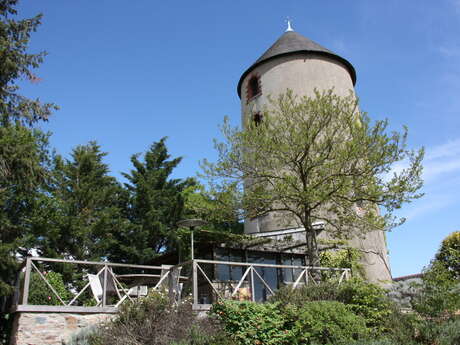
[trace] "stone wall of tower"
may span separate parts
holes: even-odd
[[[353,83],[346,67],[332,58],[307,53],[299,53],[287,56],[277,57],[258,66],[246,76],[241,85],[241,105],[242,123],[245,123],[245,118],[263,110],[270,105],[268,97],[274,98],[290,89],[297,95],[301,95],[314,96],[314,89],[323,90],[327,90],[334,88],[335,93],[340,96],[346,96],[354,91]],[[291,224],[289,225],[281,223],[279,218],[273,214],[272,214],[252,220],[245,220],[245,233],[253,233],[278,230],[289,227],[299,227],[301,224]],[[255,74],[260,80],[261,94],[253,98],[248,101],[247,94],[248,82]]]
[[[244,124],[246,117],[262,111],[269,106],[268,96],[274,98],[290,89],[297,95],[314,96],[314,90],[328,90],[333,88],[335,93],[340,96],[354,95],[354,88],[352,79],[346,66],[332,57],[314,53],[300,52],[287,55],[276,57],[257,66],[243,79],[241,86],[241,105],[242,123]],[[363,238],[357,237],[350,241],[352,246],[361,250],[363,254],[362,262],[367,278],[374,282],[391,280],[391,275],[385,238],[383,231],[375,231],[368,234]],[[300,224],[282,224],[279,215],[270,214],[265,216],[245,221],[245,233],[250,234],[278,230],[300,226]],[[248,82],[255,75],[260,79],[261,94],[247,100]]]

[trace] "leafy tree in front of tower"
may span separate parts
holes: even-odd
[[[407,131],[388,133],[388,121],[377,121],[372,125],[367,114],[359,111],[357,100],[351,96],[343,98],[336,95],[331,91],[316,92],[314,97],[296,96],[290,91],[273,100],[263,114],[262,121],[254,122],[250,120],[253,116],[248,116],[243,130],[231,127],[227,119],[221,129],[226,141],[214,143],[219,154],[216,164],[205,160],[202,165],[204,173],[212,189],[234,188],[235,195],[240,195],[239,204],[246,219],[276,214],[279,224],[303,226],[306,230],[306,249],[312,265],[317,265],[319,261],[317,236],[319,232],[312,224],[323,221],[327,233],[332,237],[345,240],[375,230],[387,230],[401,223],[404,219],[397,219],[392,212],[404,204],[421,196],[418,192],[422,185],[421,179],[423,150],[415,151],[408,150],[406,145]]]

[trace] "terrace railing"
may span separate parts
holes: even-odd
[[[183,291],[191,294],[193,301],[193,309],[198,310],[208,310],[212,304],[222,299],[232,299],[256,301],[264,301],[280,287],[286,285],[295,288],[302,285],[311,284],[317,284],[326,279],[335,281],[338,285],[351,277],[351,270],[347,268],[334,268],[288,265],[220,261],[196,259],[174,267],[182,267],[182,271],[189,271],[188,287],[184,287]],[[235,279],[219,279],[219,271],[223,266],[238,270]],[[290,279],[285,279],[287,275]]]
[[[307,284],[316,284],[325,279],[332,280],[339,284],[350,278],[350,269],[256,263],[221,261],[197,259],[172,266],[167,265],[155,266],[122,264],[105,262],[95,262],[34,257],[28,257],[17,279],[12,311],[35,312],[71,312],[94,313],[115,313],[121,304],[147,295],[148,291],[160,290],[169,295],[170,303],[178,303],[185,298],[192,298],[194,310],[208,310],[212,304],[223,299],[233,299],[263,302],[279,288],[285,285],[295,288]],[[80,280],[75,282],[66,282],[66,297],[61,294],[49,280],[46,270],[55,271],[65,271],[64,266],[73,268],[73,276],[78,276]],[[44,305],[30,300],[31,292],[38,287],[33,285],[31,281],[44,283],[48,292],[54,299],[56,305]],[[232,272],[229,275],[222,272]]]
[[[157,266],[123,264],[106,262],[98,262],[32,257],[28,257],[25,262],[25,266],[18,275],[16,282],[16,287],[13,299],[13,311],[24,311],[63,312],[114,313],[122,303],[129,301],[133,302],[135,298],[145,296],[148,290],[168,290],[175,285],[170,278],[177,268],[173,268],[169,265]],[[60,265],[70,265],[72,272],[81,278],[77,281],[66,283],[65,298],[62,291],[57,291],[50,279],[47,270],[59,272],[59,269],[52,269]],[[56,305],[45,305],[30,301],[32,289],[40,287],[34,286],[32,280],[38,285],[37,281],[42,282],[41,287],[45,284],[49,298],[57,301]],[[176,280],[182,279],[179,275],[174,274]],[[83,296],[86,300],[86,306],[82,300]],[[33,280],[32,275],[36,275]]]

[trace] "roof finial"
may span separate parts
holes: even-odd
[[[287,27],[286,32],[294,31],[291,25],[291,20],[288,16],[287,19]]]

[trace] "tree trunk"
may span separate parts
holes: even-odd
[[[319,257],[319,251],[318,253],[316,234],[315,230],[310,226],[309,228],[306,228],[306,236],[307,250],[307,254],[310,266],[314,266],[316,267],[320,266]]]

